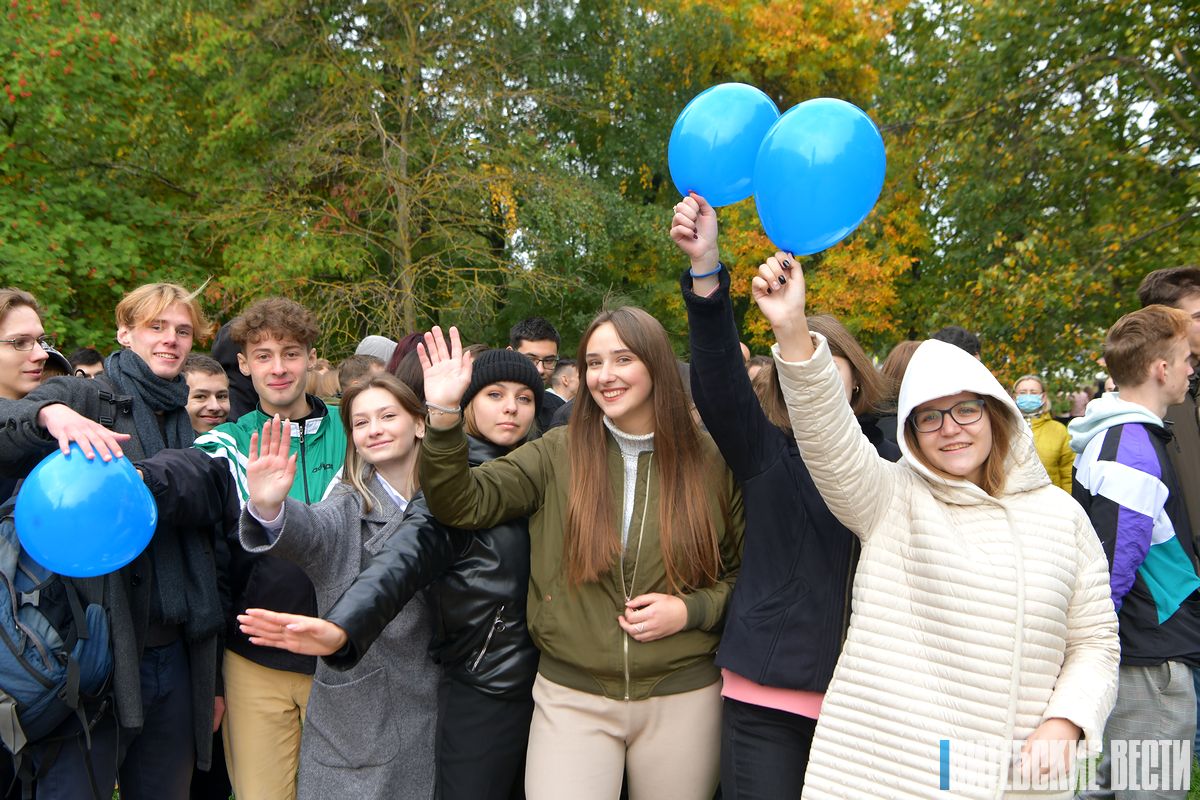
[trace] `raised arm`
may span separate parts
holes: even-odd
[[[438,521],[450,526],[471,530],[489,528],[515,518],[530,515],[541,506],[543,490],[548,481],[547,468],[541,456],[545,437],[526,444],[508,454],[473,469],[469,467],[467,443],[462,427],[462,411],[458,404],[471,379],[472,360],[469,352],[463,353],[457,328],[450,328],[450,348],[436,325],[417,348],[424,371],[424,385],[429,416],[419,464],[420,482],[430,509]]]
[[[691,262],[691,267],[681,275],[680,283],[689,323],[690,370],[694,401],[706,428],[739,482],[754,477],[777,456],[786,441],[781,433],[766,417],[750,383],[740,350],[740,342],[730,297],[729,273],[718,262],[716,214],[702,198],[693,194],[676,205],[670,235]]]
[[[891,506],[901,469],[882,458],[863,432],[845,398],[844,390],[825,339],[809,330],[805,310],[805,283],[802,271],[787,254],[778,253],[763,264],[752,283],[752,296],[772,326],[778,342],[774,355],[798,448],[816,485],[830,509],[844,525],[863,539],[869,537],[876,525]]]
[[[277,415],[264,423],[262,430],[252,434],[247,456],[246,481],[250,501],[242,511],[239,534],[240,544],[247,552],[272,554],[290,561],[303,569],[316,586],[324,585],[329,574],[348,559],[355,558],[361,547],[357,526],[361,518],[361,500],[356,493],[345,491],[319,503],[310,506],[287,497],[295,478],[297,454],[289,454],[289,440]],[[352,523],[356,530],[345,530]]]

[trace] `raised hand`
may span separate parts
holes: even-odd
[[[804,361],[812,356],[813,350],[805,316],[806,288],[802,269],[795,262],[793,256],[780,251],[766,260],[759,268],[758,274],[751,281],[751,293],[752,297],[772,327],[780,346],[780,354],[786,361]]]
[[[249,447],[246,477],[249,498],[258,513],[265,519],[273,519],[278,516],[281,507],[293,484],[296,470],[296,454],[289,456],[290,436],[285,436],[279,414],[263,424],[262,432],[252,434]]]
[[[718,224],[716,212],[703,197],[693,192],[675,205],[671,225],[670,236],[682,252],[688,256],[691,261],[691,269],[694,274],[703,274],[711,272],[717,268],[719,260],[718,237]]]
[[[344,647],[348,638],[343,630],[335,624],[319,618],[271,611],[264,609],[247,609],[245,613],[237,616],[240,629],[248,635],[251,643],[286,650],[303,655],[324,656],[336,653]]]
[[[452,326],[449,330],[450,342],[448,349],[440,326],[434,326],[432,331],[424,334],[423,342],[417,345],[418,357],[423,368],[425,397],[428,403],[449,407],[457,406],[471,381],[473,362],[472,354],[463,352],[458,328]]]

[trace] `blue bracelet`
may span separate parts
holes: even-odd
[[[723,265],[719,262],[717,268],[709,272],[702,274],[698,275],[694,273],[689,270],[689,275],[695,279],[699,279],[709,277],[717,274],[723,269]]]

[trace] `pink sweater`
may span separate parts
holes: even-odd
[[[723,683],[722,696],[744,703],[770,708],[814,719],[818,718],[825,693],[780,688],[760,685],[727,669],[722,669]]]

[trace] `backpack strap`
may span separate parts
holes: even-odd
[[[23,656],[22,645],[14,641],[4,628],[0,625],[0,638],[14,656],[16,661],[36,680],[46,688],[52,688],[54,684],[27,663]],[[11,611],[14,623],[24,636],[30,636],[31,634],[20,621],[18,616],[19,608],[18,597],[15,587],[5,574],[0,573],[0,580],[7,591],[7,600],[11,606]]]
[[[68,577],[60,577],[74,624],[63,645],[63,651],[68,655],[66,684],[63,691],[63,699],[69,707],[75,709],[77,713],[81,713],[79,699],[80,670],[78,661],[72,654],[78,639],[87,639],[89,635],[85,615],[76,588]],[[80,717],[84,724],[84,732],[90,748],[90,737],[85,717]]]
[[[99,790],[92,761],[91,744],[91,731],[105,715],[110,704],[107,698],[99,706],[90,723],[81,705],[76,710],[76,715],[80,721],[83,735],[73,734],[46,740],[43,752],[36,773],[31,767],[28,750],[13,757],[16,775],[14,780],[19,779],[22,784],[22,800],[33,800],[33,789],[37,782],[46,776],[60,756],[65,743],[73,739],[78,743],[89,781],[92,800],[106,800]]]
[[[101,373],[95,379],[100,387],[97,393],[99,402],[96,421],[108,428],[114,430],[117,420],[121,414],[132,415],[132,397],[120,394],[110,379]]]

